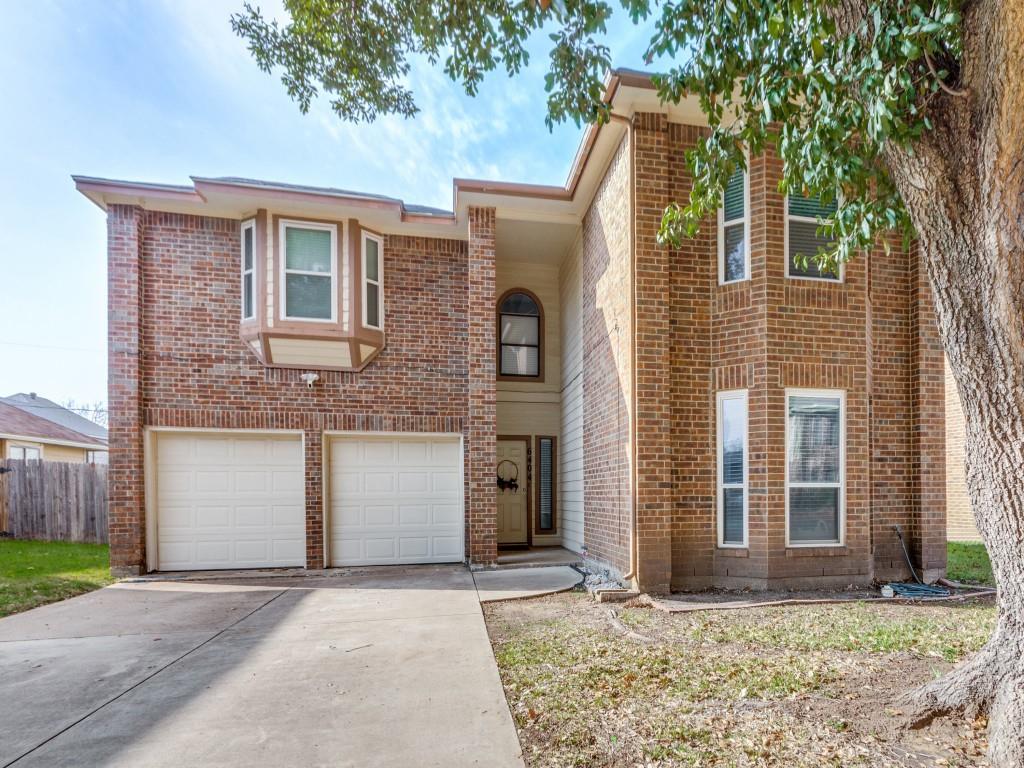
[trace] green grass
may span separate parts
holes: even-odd
[[[886,654],[903,652],[957,661],[982,646],[992,632],[996,612],[990,605],[934,606],[889,606],[865,603],[842,604],[755,609],[739,612],[707,612],[679,616],[671,625],[671,633],[677,638],[700,644],[740,643],[752,649],[781,649],[789,651],[838,651]],[[632,609],[623,612],[622,620],[635,624],[644,621],[644,610]]]
[[[0,617],[27,610],[38,606],[72,597],[101,587],[114,581],[110,575],[108,546],[95,544],[0,539]]]
[[[947,565],[947,577],[952,580],[968,584],[980,584],[994,586],[995,582],[989,557],[983,543],[948,542],[947,547],[948,558]]]

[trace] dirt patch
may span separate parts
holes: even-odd
[[[985,766],[984,724],[945,718],[918,732],[895,728],[900,716],[895,704],[902,692],[948,670],[954,662],[983,643],[995,617],[990,603],[951,606],[819,605],[674,615],[640,607],[621,606],[610,609],[576,592],[534,600],[485,606],[485,614],[506,692],[529,766]]]

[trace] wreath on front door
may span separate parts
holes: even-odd
[[[519,487],[518,482],[518,465],[510,460],[506,459],[499,462],[497,466],[497,486],[500,491],[509,491],[516,493]],[[503,465],[509,465],[511,469],[505,468],[503,473]]]

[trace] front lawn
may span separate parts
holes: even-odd
[[[112,582],[109,570],[108,545],[61,542],[31,541],[0,538],[0,617],[71,597],[96,589]]]
[[[788,766],[984,765],[985,721],[939,720],[919,732],[892,728],[899,715],[895,702],[901,693],[943,672],[984,643],[996,618],[992,601],[967,604],[919,605],[870,604],[818,605],[670,614],[644,607],[609,608],[578,592],[544,598],[485,605],[485,614],[501,676],[529,766]]]
[[[979,584],[995,586],[991,564],[987,551],[983,543],[953,542],[947,542],[947,577],[951,580],[968,584]]]

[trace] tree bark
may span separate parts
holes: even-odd
[[[886,159],[915,227],[932,286],[941,335],[964,410],[967,485],[978,529],[990,555],[998,589],[998,620],[993,636],[979,653],[946,676],[910,694],[907,703],[919,724],[943,713],[989,713],[990,758],[999,768],[1024,767],[1024,0],[980,1],[964,4],[964,47],[961,76],[965,97],[943,93],[935,98],[934,129],[910,151],[895,147],[886,148]]]

